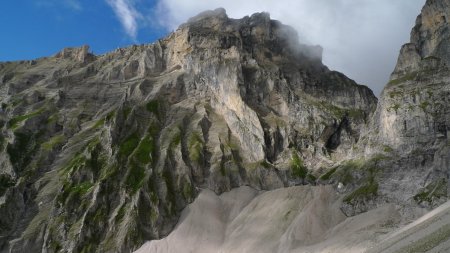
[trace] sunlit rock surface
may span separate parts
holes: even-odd
[[[408,244],[410,237],[405,241],[396,234],[388,235],[448,200],[449,186],[449,85],[447,44],[449,1],[428,0],[412,33],[411,42],[402,48],[397,66],[379,101],[367,87],[359,85],[342,74],[328,69],[321,61],[322,47],[303,45],[294,30],[270,18],[266,12],[239,19],[229,19],[223,9],[201,13],[164,38],[152,44],[128,47],[102,55],[91,54],[88,46],[65,49],[51,57],[29,61],[0,63],[0,149],[0,252],[130,252],[138,249],[142,252],[180,252],[181,248],[209,252],[220,249],[224,252],[359,252],[376,247],[384,240],[393,251],[424,246],[420,244]],[[425,251],[444,249],[448,243],[447,220],[431,228],[434,245],[426,244]],[[411,230],[418,240],[427,240],[419,225]]]

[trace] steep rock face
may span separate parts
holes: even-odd
[[[434,207],[446,200],[449,192],[450,158],[450,142],[449,138],[450,128],[450,76],[448,71],[450,52],[446,51],[449,47],[449,24],[447,18],[450,13],[450,1],[436,1],[428,0],[411,33],[411,42],[402,47],[396,68],[383,91],[368,131],[362,137],[366,155],[381,153],[387,158],[379,174],[379,189],[378,194],[386,201],[394,201],[404,206],[417,204],[427,207]]]
[[[450,1],[445,0],[441,1],[428,1],[422,10],[416,21],[416,24],[411,33],[411,42],[403,46],[400,55],[398,63],[393,74],[393,80],[405,74],[409,74],[415,71],[422,71],[428,68],[434,69],[441,65],[450,65],[450,52],[448,49],[448,41],[450,34],[448,29],[449,25],[450,9]]]
[[[222,8],[195,16],[169,36],[150,45],[136,46],[97,56],[90,53],[88,47],[66,49],[52,57],[22,62],[0,63],[1,134],[0,221],[0,251],[9,252],[122,252],[137,248],[146,240],[162,238],[172,230],[182,209],[196,197],[199,188],[207,188],[219,194],[244,184],[257,189],[270,189],[315,182],[323,167],[329,167],[348,155],[348,150],[358,142],[360,130],[375,108],[376,99],[368,88],[357,84],[339,73],[328,70],[321,62],[321,49],[300,44],[293,29],[273,20],[265,12],[237,20],[229,19]]]
[[[428,0],[412,32],[411,42],[402,47],[396,68],[382,94],[375,112],[362,132],[358,142],[347,150],[348,157],[325,169],[316,182],[332,184],[335,188],[318,186],[301,188],[288,188],[255,194],[254,189],[233,198],[236,202],[230,201],[228,192],[220,197],[205,191],[188,207],[174,231],[166,238],[145,243],[137,252],[178,252],[182,250],[206,252],[216,249],[221,252],[448,252],[450,247],[449,202],[423,216],[426,212],[448,200],[450,168],[450,94],[448,23],[447,19],[450,8],[449,1],[436,1]],[[332,133],[323,145],[332,149],[342,136]],[[345,117],[331,129],[335,133],[352,125]],[[310,192],[289,195],[289,191],[301,190]],[[306,113],[302,110],[296,110],[292,118]],[[315,89],[313,97],[320,97],[320,90]],[[419,217],[423,217],[408,225],[402,226]],[[288,111],[292,111],[291,103],[287,102]],[[302,149],[304,158],[309,154]],[[308,92],[307,84],[302,92]],[[339,144],[334,154],[339,152]],[[321,134],[328,132],[326,127]]]

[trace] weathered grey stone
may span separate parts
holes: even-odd
[[[446,199],[442,178],[448,174],[449,93],[445,54],[438,35],[446,36],[443,28],[428,25],[427,10],[441,13],[439,6],[426,8],[414,30],[436,31],[436,42],[422,44],[428,37],[413,41],[403,48],[391,83],[386,87],[377,107],[377,100],[369,88],[357,84],[341,73],[331,71],[322,64],[322,48],[302,44],[294,29],[271,19],[268,13],[259,13],[240,19],[229,19],[223,9],[205,12],[191,19],[165,38],[151,44],[119,49],[103,55],[91,55],[88,47],[65,49],[53,57],[37,59],[33,62],[0,63],[0,80],[2,152],[0,173],[11,177],[0,200],[0,223],[8,227],[0,231],[0,251],[22,252],[26,249],[40,249],[44,252],[124,252],[136,249],[145,241],[164,237],[172,231],[182,209],[195,199],[200,189],[207,188],[218,194],[245,185],[262,191],[303,184],[332,184],[345,199],[342,209],[346,215],[353,215],[369,210],[387,202],[397,204],[405,210],[436,206]],[[432,185],[439,189],[419,203],[413,197],[420,193],[417,184],[426,192]],[[350,158],[358,161],[348,166]],[[334,167],[337,172],[326,175]]]

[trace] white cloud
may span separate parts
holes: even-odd
[[[420,10],[426,0],[276,0],[159,0],[156,13],[160,23],[168,29],[174,29],[189,18],[204,10],[224,7],[230,17],[239,18],[257,12],[265,11],[270,13],[273,19],[277,19],[297,29],[302,42],[312,44],[319,44],[324,47],[324,63],[331,68],[342,72],[359,82],[369,85],[377,94],[381,91],[395,65],[400,47],[409,40],[409,33]]]
[[[142,18],[142,15],[135,9],[133,0],[106,0],[113,10],[121,23],[124,29],[128,36],[135,40],[137,35],[138,29],[138,20]]]

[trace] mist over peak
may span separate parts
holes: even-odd
[[[400,1],[380,0],[338,0],[334,1],[322,0],[297,0],[274,1],[266,0],[258,1],[252,0],[243,2],[238,0],[222,1],[203,1],[161,0],[154,16],[159,24],[168,29],[173,30],[189,18],[207,9],[225,8],[228,16],[232,18],[240,18],[258,12],[269,12],[271,17],[295,28],[298,32],[301,43],[313,45],[320,45],[323,49],[323,62],[330,68],[344,73],[358,82],[367,85],[374,90],[374,94],[379,94],[382,88],[387,82],[397,60],[398,50],[402,45],[409,40],[409,31],[422,7],[426,0],[404,0]]]

